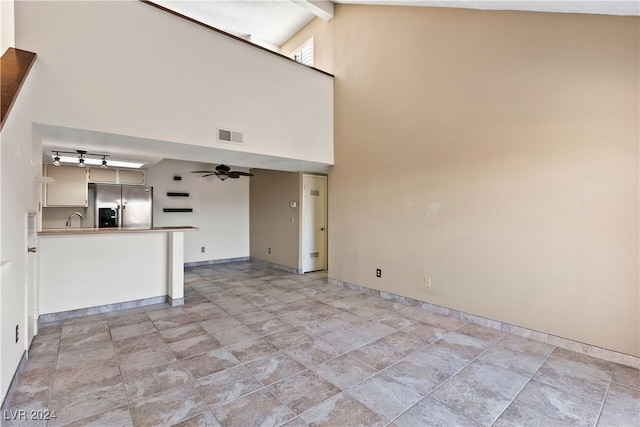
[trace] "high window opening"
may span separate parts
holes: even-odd
[[[312,67],[314,66],[314,38],[312,37],[290,54],[290,58],[305,65]]]

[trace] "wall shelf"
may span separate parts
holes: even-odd
[[[163,212],[168,213],[187,212],[193,212],[193,209],[191,208],[163,208]]]

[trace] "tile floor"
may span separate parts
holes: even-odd
[[[185,305],[180,307],[153,306],[42,324],[31,348],[29,359],[4,407],[2,425],[70,426],[265,426],[285,424],[289,426],[504,426],[523,425],[546,426],[640,426],[640,371],[423,310],[327,284],[325,273],[294,275],[249,262],[189,268],[185,274]],[[43,417],[55,411],[56,418],[45,421],[21,420],[17,418]]]

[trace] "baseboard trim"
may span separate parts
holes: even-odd
[[[411,298],[398,295],[331,278],[327,278],[329,284],[358,291],[410,306],[415,306],[434,313],[449,316],[498,330],[507,333],[531,339],[608,361],[635,368],[640,370],[640,357],[626,354],[576,341],[529,329],[503,322],[490,319]]]
[[[39,316],[38,323],[44,323],[68,319],[79,317],[116,311],[140,307],[157,304],[166,303],[169,297],[165,295],[166,296],[161,296],[117,303],[103,305],[85,308],[53,313],[43,314]]]
[[[291,267],[278,264],[258,258],[254,257],[251,257],[250,261],[257,263],[263,264],[269,267],[289,272],[295,274],[304,274],[303,270]]]
[[[0,412],[4,415],[6,410],[9,410],[6,406],[6,402],[11,402],[11,398],[14,394],[17,386],[17,381],[19,376],[24,370],[24,368],[28,359],[28,352],[24,351],[21,358],[17,368],[14,373],[11,382],[3,399],[2,404],[0,407]]]
[[[197,267],[209,265],[221,264],[237,262],[243,262],[252,260],[247,256],[245,257],[239,257],[223,259],[219,259],[202,261],[183,263],[185,268],[193,267]]]

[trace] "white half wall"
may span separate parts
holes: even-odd
[[[168,232],[146,232],[144,233],[127,233],[44,236],[40,236],[40,315],[144,299],[167,295],[168,265]]]
[[[236,151],[333,164],[333,81],[332,77],[200,26],[139,1],[29,1],[15,3],[16,47],[38,53],[39,60],[35,67],[38,75],[36,122],[52,125]],[[244,145],[216,142],[218,126],[244,133]]]
[[[154,206],[153,219],[155,227],[174,226],[195,226],[200,230],[185,233],[184,242],[184,258],[185,263],[243,257],[249,257],[249,177],[221,181],[214,176],[204,178],[197,174],[189,173],[194,170],[210,170],[216,165],[174,160],[164,160],[146,171],[146,185],[154,187]],[[193,208],[193,213],[165,213],[162,208]],[[178,192],[189,193],[189,197],[169,197],[166,192]],[[247,169],[232,167],[232,170],[248,171]],[[180,176],[183,180],[175,181],[173,176]],[[206,252],[200,251],[203,246]]]

